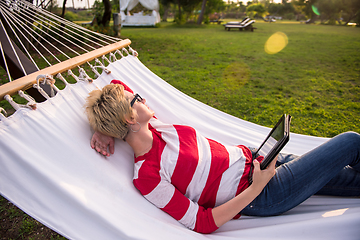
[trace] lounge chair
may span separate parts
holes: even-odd
[[[244,28],[244,30],[249,30],[254,31],[254,29],[257,29],[251,25],[256,22],[254,21],[256,20],[251,20],[244,24],[226,24],[224,25],[225,29],[226,30],[230,31],[230,29],[236,28],[240,30],[241,32]]]
[[[229,22],[225,24],[224,23],[224,27],[226,25],[243,25],[247,23],[247,22],[251,20],[249,17],[245,17],[242,21],[238,22]]]

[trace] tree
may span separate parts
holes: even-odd
[[[197,21],[197,24],[200,25],[202,23],[206,7],[206,4],[207,0],[203,0],[202,3],[201,11]]]
[[[360,1],[358,0],[342,0],[342,16],[345,20],[345,24],[343,25],[347,25],[351,20],[356,19],[357,25],[360,26]]]
[[[303,12],[311,19],[310,22],[314,22],[314,21],[319,14],[322,22],[329,20],[329,22],[335,24],[336,19],[340,22],[339,18],[340,20],[341,16],[345,21],[344,25],[347,25],[350,21],[355,19],[360,26],[360,0],[292,0],[291,4],[292,3],[297,13]]]
[[[102,17],[102,19],[100,23],[104,26],[108,25],[111,19],[111,5],[110,0],[103,0],[104,8],[104,13]]]
[[[168,13],[170,9],[171,4],[176,2],[173,0],[161,0],[159,1],[161,5],[160,10],[163,8],[163,13],[160,13],[162,17],[162,21],[166,22],[167,21]]]
[[[253,15],[257,14],[259,16],[263,18],[267,13],[267,11],[265,7],[262,3],[255,3],[250,5],[246,8],[246,11],[248,15]]]
[[[291,0],[291,4],[293,5],[296,17],[297,22],[298,21],[301,20],[301,17],[304,12],[305,14],[304,8],[305,10],[306,4],[304,0]]]
[[[171,5],[177,9],[172,9],[177,13],[175,16],[175,20],[178,24],[185,23],[187,20],[192,19],[196,20],[197,24],[200,24],[205,21],[205,22],[209,20],[209,15],[217,11],[223,11],[225,7],[225,3],[221,0],[159,0],[161,4],[164,9],[164,15],[167,11],[167,9],[170,9]],[[164,21],[164,16],[163,19]]]
[[[183,23],[192,15],[194,11],[199,5],[202,1],[203,0],[175,0],[178,7],[178,13],[175,18],[175,21],[180,24],[181,23]],[[186,14],[185,16],[182,14]]]
[[[95,17],[97,24],[105,26],[109,24],[111,17],[111,13],[112,13],[111,9],[111,5],[110,0],[103,0],[101,3],[99,0],[95,0],[93,7],[95,10]]]
[[[65,14],[67,0],[63,0],[62,12],[61,17],[64,18]]]
[[[217,13],[224,11],[226,7],[226,6],[223,0],[203,0],[201,8],[201,12],[197,22],[197,24],[202,24],[200,23],[204,21],[207,22],[209,21],[209,15],[210,15],[216,12]],[[217,17],[221,17],[219,16],[221,15],[217,14]],[[204,5],[205,3],[205,7]],[[204,19],[205,17],[205,21]]]
[[[209,15],[215,13],[215,12],[219,13],[225,10],[226,8],[225,2],[222,0],[207,0],[206,6],[205,15]],[[241,1],[240,4],[242,3]]]
[[[299,10],[303,13],[310,19],[309,23],[314,23],[315,20],[317,16],[318,15],[313,12],[313,5],[314,7],[317,0],[292,0],[292,3],[296,11],[300,11]]]
[[[291,16],[291,18],[294,17],[295,12],[296,12],[294,7],[293,4],[289,3],[282,3],[284,4],[276,3],[270,3],[267,8],[270,15],[274,16],[276,15],[284,17],[288,17]]]

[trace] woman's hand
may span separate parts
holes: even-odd
[[[253,183],[246,189],[238,195],[232,199],[225,203],[212,209],[213,219],[214,217],[215,224],[219,227],[228,221],[232,219],[235,215],[239,213],[259,195],[270,180],[275,174],[275,167],[277,156],[269,165],[267,169],[261,170],[260,168],[260,164],[258,160],[254,160],[253,163],[254,164]]]
[[[91,141],[91,147],[101,154],[105,156],[109,156],[114,153],[114,138],[103,134],[97,131],[93,134]]]
[[[277,155],[276,157],[269,165],[266,169],[262,170],[260,169],[260,165],[259,161],[255,159],[253,162],[254,168],[254,170],[252,178],[253,182],[252,185],[257,188],[262,190],[267,184],[275,174],[275,167],[277,159]]]

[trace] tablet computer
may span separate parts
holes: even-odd
[[[278,154],[286,144],[289,141],[290,129],[291,116],[284,114],[273,128],[265,139],[257,150],[253,155],[253,160],[257,155],[264,156],[264,158],[260,165],[260,170],[266,169],[271,162]],[[252,170],[251,168],[250,178],[249,179],[251,184],[252,181]]]

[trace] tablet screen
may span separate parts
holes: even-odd
[[[276,127],[275,127],[270,135],[263,144],[258,151],[258,154],[265,157],[277,143],[279,141],[284,137],[285,127],[285,121],[284,116],[279,123],[278,121],[278,123]]]

